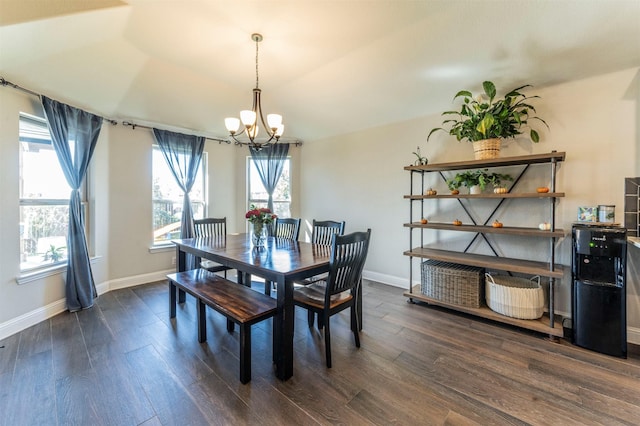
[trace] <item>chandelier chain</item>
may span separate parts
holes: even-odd
[[[256,81],[256,88],[259,88],[259,78],[258,59],[259,41],[260,40],[256,40]]]

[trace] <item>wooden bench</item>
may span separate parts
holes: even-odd
[[[276,315],[277,300],[247,287],[233,282],[200,268],[193,270],[171,274],[167,275],[169,285],[170,303],[170,318],[174,318],[176,314],[176,289],[183,290],[197,299],[197,322],[198,342],[206,342],[206,318],[205,305],[227,317],[227,330],[233,333],[234,323],[239,325],[240,331],[240,381],[244,384],[251,380],[251,325]]]

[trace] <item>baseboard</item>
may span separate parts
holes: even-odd
[[[636,345],[640,345],[640,328],[631,327],[627,327],[627,342]]]
[[[167,270],[144,274],[112,280],[110,280],[101,285],[107,288],[104,292],[114,290],[131,287],[152,282],[161,281],[166,279],[166,275],[175,272],[175,268]],[[97,294],[101,294],[99,290]]]
[[[62,299],[22,315],[0,324],[0,341],[40,322],[48,319],[66,310],[66,300]],[[174,272],[174,269],[167,270],[107,281],[96,285],[96,290],[99,296],[110,291],[135,286],[152,282],[164,280],[167,274]]]
[[[407,289],[407,279],[395,276],[364,270],[363,273],[363,278],[369,280],[396,287]]]
[[[66,301],[62,299],[44,306],[0,324],[0,341],[27,328],[46,320],[66,310]]]

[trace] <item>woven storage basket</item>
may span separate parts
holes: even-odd
[[[488,139],[473,142],[473,147],[476,160],[498,158],[500,154],[501,139],[498,138]]]
[[[527,279],[501,275],[493,276],[487,273],[485,283],[486,302],[490,309],[505,316],[521,319],[535,319],[539,318],[543,315],[544,307],[544,292],[540,284],[540,276],[535,276],[528,280]]]
[[[484,269],[475,267],[433,260],[427,260],[422,263],[422,269],[421,292],[427,297],[448,303],[475,308],[480,308],[483,299],[484,279]]]

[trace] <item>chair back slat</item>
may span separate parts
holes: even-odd
[[[314,219],[312,227],[312,235],[311,242],[314,244],[330,246],[331,244],[333,234],[344,235],[345,221],[340,221],[342,222],[328,220],[326,221],[318,221]]]
[[[282,238],[297,241],[298,239],[301,220],[300,218],[276,218],[274,228],[272,235],[278,238]]]
[[[207,218],[194,220],[194,233],[196,238],[217,237],[226,236],[226,217],[221,218]]]
[[[329,306],[331,296],[348,290],[353,290],[359,285],[365,261],[367,256],[371,230],[369,229],[365,232],[357,232],[345,235],[341,235],[333,234],[332,240],[329,275],[327,283],[327,289],[325,297],[325,304]]]

